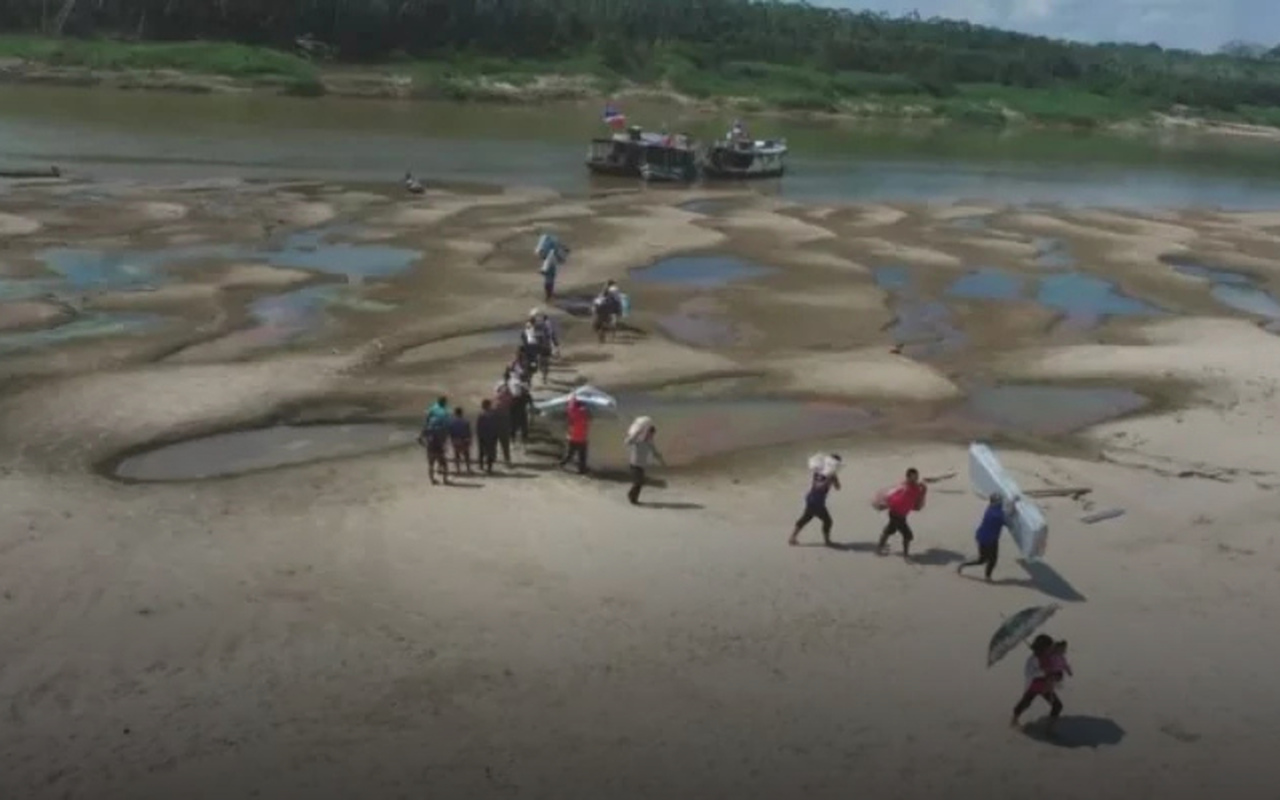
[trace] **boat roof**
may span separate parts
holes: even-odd
[[[788,148],[785,140],[758,140],[750,141],[740,140],[738,141],[722,141],[714,143],[716,148],[731,151],[750,152],[767,155],[776,155],[788,152]],[[750,147],[745,148],[741,147],[744,143]]]
[[[692,150],[693,141],[690,137],[677,134],[665,134],[649,132],[642,132],[638,140],[632,137],[631,133],[615,133],[606,138],[602,137],[593,138],[592,142],[605,143],[617,143],[639,145],[650,147],[659,147],[677,150]],[[678,144],[682,136],[687,145],[682,146]]]

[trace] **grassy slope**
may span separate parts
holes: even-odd
[[[970,84],[939,91],[903,76],[861,73],[829,74],[798,67],[742,62],[727,63],[715,71],[700,70],[677,56],[658,57],[639,74],[625,79],[591,56],[555,62],[526,62],[461,56],[440,62],[397,61],[378,66],[379,70],[411,76],[415,95],[444,99],[512,101],[524,90],[546,100],[558,93],[606,94],[628,85],[650,86],[707,101],[730,102],[744,111],[771,109],[854,113],[869,116],[937,116],[975,124],[999,125],[1020,117],[1043,123],[1086,127],[1141,118],[1158,109],[1142,97],[1120,98],[1102,96],[1075,89],[1032,90],[996,85]],[[292,54],[264,48],[220,42],[132,43],[107,40],[56,40],[26,36],[0,36],[0,59],[20,59],[33,64],[109,72],[164,70],[225,77],[250,82],[273,82],[299,94],[322,94],[325,69]],[[1246,109],[1231,119],[1280,126],[1280,109]],[[548,76],[560,76],[559,83],[548,81]]]

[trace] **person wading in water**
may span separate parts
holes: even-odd
[[[822,536],[826,546],[832,546],[830,535],[833,525],[833,520],[827,508],[827,498],[832,487],[838,490],[841,488],[837,473],[833,470],[814,469],[811,475],[811,485],[805,497],[804,511],[796,523],[788,541],[789,545],[794,546],[798,544],[798,537],[803,528],[814,519],[818,519],[822,525]],[[833,454],[829,457],[837,464],[841,463],[841,456]]]
[[[907,517],[910,513],[924,508],[928,487],[920,481],[918,469],[911,468],[906,471],[905,481],[888,495],[885,500],[888,514],[888,522],[882,532],[877,549],[878,555],[888,555],[888,539],[895,533],[901,534],[903,542],[903,557],[909,560],[911,543],[915,537],[907,521]]]

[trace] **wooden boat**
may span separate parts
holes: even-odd
[[[645,132],[637,126],[633,126],[624,133],[619,133],[607,138],[593,139],[588,150],[586,166],[594,174],[622,177],[635,177],[653,181],[692,182],[698,177],[697,153],[686,136],[674,136]]]
[[[0,169],[0,178],[9,179],[55,179],[61,177],[61,170],[55,166],[45,169]]]
[[[756,140],[737,138],[711,144],[705,151],[700,164],[703,176],[709,179],[732,180],[777,178],[784,176],[786,158],[788,151],[786,140]]]

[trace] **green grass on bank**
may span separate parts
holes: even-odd
[[[18,58],[52,66],[105,70],[153,70],[164,69],[244,79],[277,78],[300,82],[317,79],[318,74],[314,65],[304,59],[277,50],[231,43],[198,41],[175,43],[134,43],[103,39],[54,39],[38,37],[0,35],[0,58]]]
[[[1088,128],[1141,117],[1162,109],[1154,100],[1136,95],[1099,95],[1077,87],[1027,89],[994,84],[952,84],[944,78],[924,79],[903,75],[857,72],[831,72],[815,68],[746,61],[707,62],[682,49],[655,47],[643,60],[619,61],[609,49],[595,49],[557,60],[514,60],[453,52],[427,62],[396,53],[376,68],[411,76],[416,97],[462,101],[512,101],[512,90],[539,84],[539,100],[556,99],[544,79],[550,75],[580,79],[577,86],[605,94],[625,85],[652,85],[709,101],[731,101],[742,111],[777,109],[789,111],[846,112],[888,117],[931,115],[971,125],[1002,126],[1017,118],[1048,125]],[[280,82],[291,95],[323,95],[322,67],[297,55],[267,48],[220,42],[144,43],[102,39],[62,39],[0,35],[0,59],[17,58],[52,66],[110,70],[171,70],[248,80]],[[1280,108],[1242,106],[1231,114],[1207,112],[1204,116],[1280,126]]]

